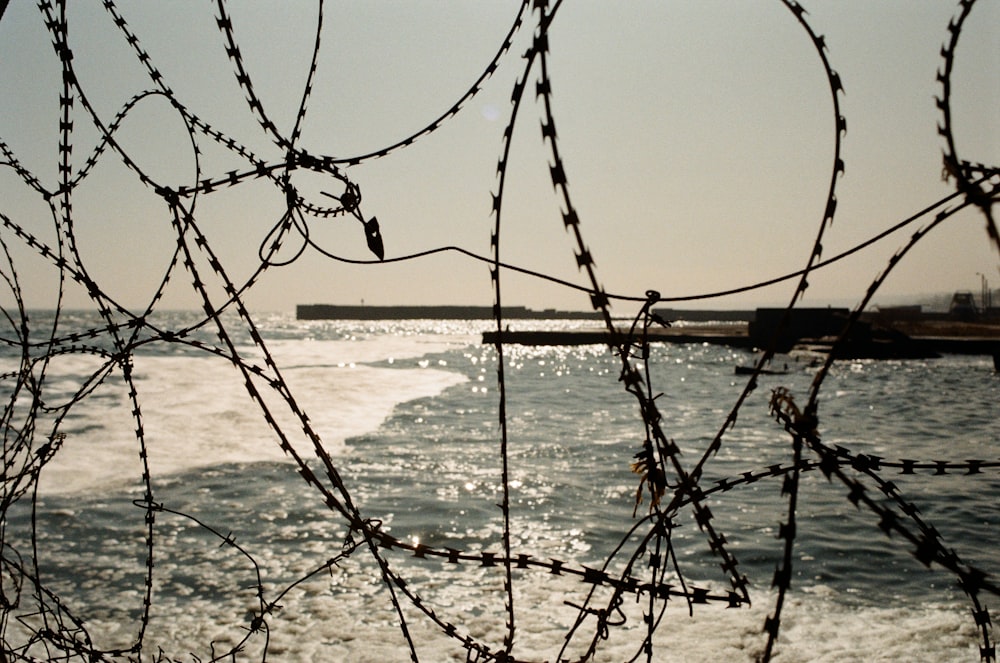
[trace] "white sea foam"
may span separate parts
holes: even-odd
[[[855,606],[833,598],[796,594],[787,601],[773,660],[788,663],[847,663],[859,661],[903,661],[923,663],[957,660],[978,661],[977,632],[962,607],[933,604],[918,606]],[[389,606],[377,600],[379,589],[365,573],[344,580],[337,572],[332,580],[310,581],[289,595],[282,610],[268,619],[268,659],[297,661],[326,660],[359,663],[403,663],[411,660],[408,645],[401,634],[396,616]],[[696,606],[692,617],[681,600],[670,603],[653,640],[653,661],[673,663],[751,662],[761,656],[767,639],[762,632],[763,621],[773,610],[773,596],[760,595],[751,609],[727,609],[720,606]],[[521,579],[515,603],[515,654],[519,660],[556,661],[575,612],[562,602],[577,599],[582,591],[578,579],[539,577]],[[236,645],[247,634],[242,616],[252,612],[255,602],[248,592],[242,605],[234,601],[228,611],[194,597],[185,597],[184,609],[151,622],[145,642],[173,655],[209,654],[207,643],[214,642],[216,653]],[[506,635],[503,595],[499,590],[488,596],[477,590],[496,584],[480,579],[478,588],[440,581],[433,601],[427,604],[436,614],[457,627],[459,636],[467,633],[496,651]],[[626,624],[608,629],[608,639],[599,641],[593,663],[617,663],[634,659],[646,630],[641,618],[644,606],[627,597],[615,620],[627,614]],[[460,640],[448,637],[425,617],[406,608],[407,624],[420,661],[460,662],[469,660]],[[563,656],[578,661],[596,631],[591,615]],[[248,642],[244,652],[249,660],[261,660],[265,641],[260,633]],[[89,623],[112,638],[118,625]],[[205,621],[207,614],[228,614],[229,622]],[[161,603],[157,609],[173,613],[172,606]]]
[[[200,356],[140,356],[134,358],[134,374],[140,415],[137,420],[120,375],[112,375],[96,392],[74,407],[59,431],[67,434],[62,448],[42,472],[39,489],[46,493],[78,491],[102,484],[136,483],[143,477],[136,428],[141,425],[153,476],[170,474],[196,467],[232,462],[279,461],[285,457],[260,408],[248,394],[242,374],[226,359]],[[406,339],[396,343],[390,341],[275,341],[268,346],[297,406],[306,414],[328,452],[339,453],[345,439],[375,430],[398,403],[434,395],[467,378],[456,373],[419,365],[413,358],[454,344]],[[302,433],[302,426],[283,399],[264,379],[256,379],[254,383],[275,420],[295,437],[289,441],[302,455],[311,456],[312,446]],[[92,358],[68,356],[51,366],[49,376],[65,399],[98,364]],[[362,364],[388,358],[404,367],[382,368]]]

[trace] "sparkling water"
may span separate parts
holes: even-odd
[[[42,584],[82,625],[96,650],[127,650],[141,637],[143,659],[208,660],[241,645],[237,660],[409,661],[412,655],[393,600],[394,594],[419,661],[475,661],[460,639],[470,637],[495,650],[502,648],[509,620],[502,564],[485,561],[502,553],[503,526],[497,353],[479,337],[491,322],[307,322],[276,315],[259,321],[264,341],[297,407],[307,415],[360,514],[398,542],[452,553],[452,560],[397,547],[379,550],[406,587],[386,583],[366,544],[303,478],[263,414],[261,402],[319,477],[323,468],[281,392],[262,389],[259,403],[248,395],[244,377],[226,357],[202,348],[222,346],[210,326],[190,333],[196,345],[156,342],[138,346],[131,362],[156,511],[152,561],[147,561],[146,500],[134,405],[118,366],[92,351],[55,356],[45,368],[43,395],[49,408],[71,404],[59,428],[63,445],[40,473],[33,509],[30,491],[7,507],[6,550],[28,567],[36,564]],[[639,478],[630,468],[646,434],[635,400],[619,382],[620,360],[604,346],[504,348],[512,553],[545,563],[513,569],[514,656],[533,661],[577,660],[595,644],[594,661],[642,660],[649,599],[629,594],[601,619],[611,591],[558,568],[622,571],[637,543],[628,531],[648,513],[648,492],[636,508]],[[851,503],[846,485],[816,469],[801,474],[791,586],[776,647],[777,661],[978,660],[981,641],[970,601],[949,571],[917,561],[912,542],[882,533],[877,514]],[[803,402],[816,369],[808,357],[782,357],[783,374],[763,376],[700,480],[703,488],[733,486],[710,494],[706,503],[749,585],[751,605],[657,603],[652,661],[752,660],[764,650],[764,621],[774,608],[772,579],[783,554],[778,529],[788,518],[782,475],[767,475],[767,467],[792,464],[791,438],[767,411],[772,389],[783,386]],[[997,462],[999,380],[989,357],[948,356],[933,360],[837,362],[821,391],[818,429],[823,442],[887,460]],[[665,430],[681,449],[680,462],[690,468],[713,440],[748,378],[733,369],[753,363],[753,354],[717,345],[654,345],[649,368]],[[1000,482],[995,466],[980,471],[881,470],[963,561],[991,574],[1000,569]],[[688,507],[680,508],[670,537],[673,586],[703,588],[723,597],[732,587]],[[24,585],[5,625],[8,647],[21,647],[40,625],[34,588]],[[226,321],[243,359],[266,365],[237,317]],[[196,317],[174,313],[154,322],[162,328],[180,329]],[[97,326],[99,318],[62,319],[60,333]],[[149,563],[154,569],[148,625],[142,619]],[[17,371],[22,358],[8,351],[3,370]],[[585,323],[520,323],[556,329]],[[42,338],[50,319],[32,317]],[[649,577],[643,557],[633,575]],[[47,434],[52,422],[38,421],[39,435]],[[88,340],[113,352],[107,339]],[[260,620],[261,600],[273,609]],[[748,472],[762,478],[737,483]]]

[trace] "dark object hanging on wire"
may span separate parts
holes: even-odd
[[[368,247],[380,260],[384,260],[384,250],[382,238],[377,219],[374,215],[370,220],[366,222],[362,220],[365,230]],[[356,216],[360,218],[360,212]]]
[[[384,246],[377,218],[373,217],[367,221],[363,218],[359,207],[360,197],[349,189],[338,197],[325,191],[320,192],[324,195],[339,201],[343,207],[344,211],[352,214],[363,224],[368,248],[380,261],[384,259]]]

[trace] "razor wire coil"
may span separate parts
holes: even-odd
[[[1,139],[2,162],[49,207],[58,228],[54,245],[0,212],[6,264],[2,274],[17,304],[4,312],[11,328],[0,343],[21,354],[19,369],[0,376],[13,393],[31,397],[26,415],[12,398],[4,411],[4,457],[0,506],[0,640],[5,658],[64,660],[172,659],[144,648],[154,597],[158,524],[165,518],[185,519],[236,552],[255,574],[255,603],[239,643],[211,660],[235,659],[252,639],[263,639],[266,659],[270,620],[279,619],[280,604],[297,585],[356,556],[367,555],[375,565],[412,660],[419,660],[410,625],[413,611],[463,648],[468,661],[533,662],[533,657],[517,649],[515,570],[576,578],[591,588],[584,600],[565,603],[578,612],[557,659],[589,661],[612,630],[625,626],[625,595],[643,601],[643,627],[632,660],[655,660],[654,637],[669,602],[738,608],[750,605],[750,586],[707,501],[755,483],[775,484],[787,502],[786,520],[778,525],[784,552],[771,582],[778,596],[761,629],[766,636],[762,661],[780,650],[781,619],[792,576],[800,477],[816,470],[847,489],[846,502],[874,517],[877,531],[906,540],[916,561],[951,571],[969,599],[983,661],[996,661],[990,616],[982,597],[1000,593],[986,571],[965,563],[887,475],[983,477],[1000,468],[1000,459],[889,459],[823,443],[818,398],[838,348],[888,274],[914,245],[960,210],[973,205],[984,213],[988,238],[1000,250],[992,208],[1000,193],[1000,169],[960,158],[953,138],[950,83],[958,41],[976,0],[960,0],[942,55],[939,133],[945,142],[944,175],[955,182],[955,193],[843,255],[822,260],[822,242],[837,213],[837,184],[845,169],[840,146],[848,124],[839,107],[844,85],[828,58],[827,42],[807,23],[805,7],[792,0],[779,0],[811,41],[830,91],[834,150],[823,214],[803,269],[775,280],[798,279],[787,311],[802,299],[812,272],[915,221],[936,215],[897,253],[870,287],[816,374],[801,409],[788,389],[779,388],[771,394],[771,414],[792,447],[787,461],[704,482],[705,469],[721,448],[775,348],[768,348],[713,439],[692,464],[683,463],[657,399],[648,329],[663,322],[651,309],[657,302],[685,300],[648,289],[644,296],[611,294],[604,289],[570,192],[569,170],[560,151],[548,64],[549,30],[563,4],[524,0],[492,59],[459,99],[417,131],[373,151],[355,156],[314,155],[300,145],[324,31],[324,1],[319,0],[308,74],[289,135],[276,126],[255,87],[226,0],[216,0],[216,26],[233,75],[258,128],[283,155],[268,160],[201,119],[172,89],[113,0],[102,0],[105,9],[154,87],[131,96],[106,123],[75,74],[66,3],[42,0],[37,5],[61,68],[58,183],[46,186]],[[266,269],[297,260],[308,248],[333,259],[342,259],[312,240],[310,225],[331,217],[355,218],[377,262],[412,259],[447,249],[488,264],[495,310],[502,535],[498,551],[467,551],[412,542],[386,532],[381,521],[364,514],[307,414],[296,400],[243,300]],[[586,285],[561,284],[585,291],[611,337],[625,338],[607,348],[617,360],[618,382],[638,407],[641,444],[623,461],[638,476],[633,523],[622,532],[621,543],[601,569],[519,550],[512,539],[506,390],[502,274],[511,269],[558,281],[501,261],[501,227],[516,121],[532,98],[542,106],[541,137],[549,152],[548,175]],[[227,360],[244,380],[249,401],[264,417],[280,447],[328,510],[348,528],[337,553],[277,590],[265,587],[255,551],[238,543],[239,536],[156,500],[132,358],[137,350],[149,344],[172,344]],[[35,537],[24,552],[2,539],[8,508],[22,499],[35,500],[39,474],[65,443],[64,419],[112,374],[124,381],[142,468],[143,496],[132,503],[144,513],[144,572],[140,615],[131,648],[103,649],[45,579]],[[531,41],[510,94],[511,117],[503,136],[492,203],[491,256],[480,256],[459,247],[442,247],[420,254],[385,259],[377,220],[362,215],[362,188],[350,169],[368,160],[386,158],[418,142],[457,116],[511,53],[515,37],[533,17]],[[76,247],[72,194],[111,153],[119,157],[136,179],[161,199],[178,241],[166,274],[146,310],[138,315],[115,302],[89,272]],[[285,211],[258,246],[259,267],[241,284],[232,280],[198,223],[197,200],[253,181],[269,181],[284,197]],[[500,570],[505,633],[500,644],[482,641],[442,614],[412,586],[394,560],[400,552],[417,559]],[[9,243],[20,242],[86,289],[105,324],[64,333],[54,324],[49,338],[34,338]],[[153,96],[167,101],[184,123],[197,166],[193,184],[171,187],[150,177],[118,141],[117,135],[131,112]],[[729,585],[727,590],[700,586],[686,579],[672,545],[676,516],[688,508]],[[195,326],[160,330],[150,318],[169,278],[185,278],[200,300],[205,315]],[[78,391],[60,404],[45,401],[48,362],[66,354],[96,358],[100,366]],[[327,195],[336,205],[307,200],[291,181],[297,169],[323,174],[341,189]],[[78,104],[100,138],[78,169],[73,167],[74,129]],[[245,165],[222,173],[203,173],[199,156],[203,140],[222,147]],[[622,335],[611,312],[612,300],[643,302],[628,331]],[[234,314],[253,345],[253,357],[239,347],[226,314]],[[264,393],[276,394],[300,430],[285,427]],[[12,619],[31,633],[22,643],[11,641]],[[301,247],[289,258],[278,258],[280,249],[294,237]],[[579,659],[566,658],[575,639],[587,642]],[[215,344],[195,337],[195,330],[214,329]],[[210,295],[209,282],[222,284],[222,302]],[[614,557],[624,559],[624,570],[611,570]],[[291,442],[303,435],[308,451]],[[61,299],[56,302],[56,320],[63,314]]]

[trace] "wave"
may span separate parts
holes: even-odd
[[[154,477],[212,465],[264,461],[281,462],[286,458],[260,408],[249,396],[242,374],[228,361],[215,355],[195,356],[135,356],[134,371],[139,417],[135,415],[121,376],[112,376],[78,407],[73,407],[60,429],[66,436],[62,448],[42,471],[38,487],[43,494],[74,492],[101,486],[139,483],[143,471],[136,429],[141,427]],[[416,344],[411,340],[399,343],[344,341],[279,341],[268,345],[278,366],[288,366],[281,373],[299,409],[305,412],[329,453],[343,453],[346,439],[374,431],[399,403],[434,395],[468,378],[457,373],[432,367],[422,368],[415,358],[447,346],[444,342]],[[48,377],[66,394],[72,391],[68,385],[81,385],[90,374],[93,363],[83,358],[62,361]],[[302,425],[285,425],[296,417],[282,396],[263,379],[254,381],[265,405],[284,430],[301,430]],[[291,443],[307,457],[312,452],[303,440]],[[389,366],[366,365],[379,359]]]

